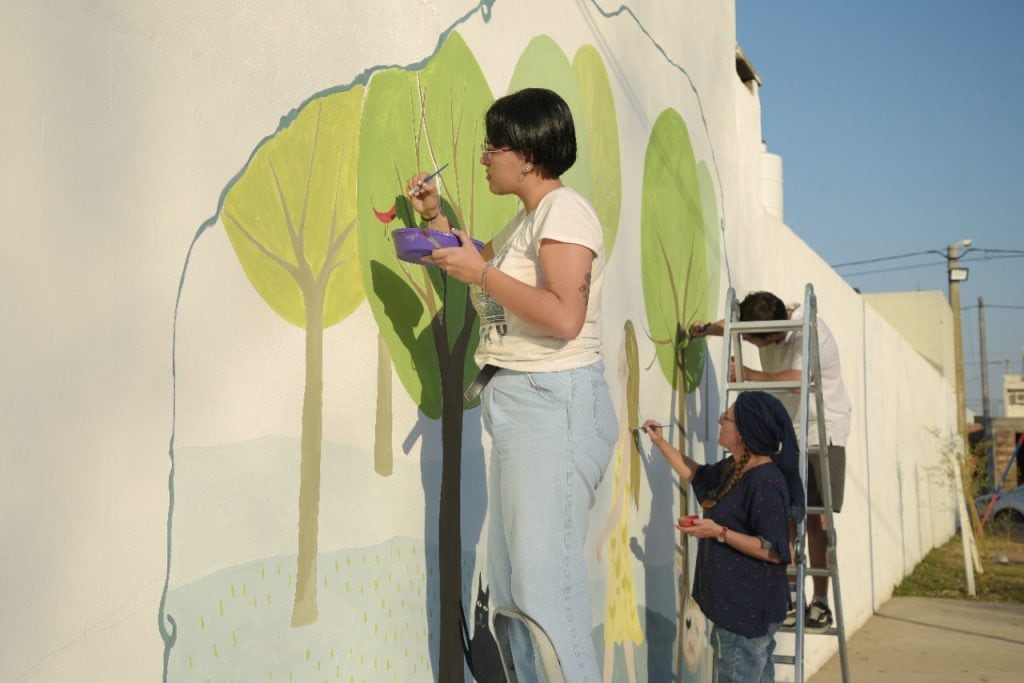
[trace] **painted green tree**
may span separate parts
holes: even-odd
[[[704,359],[704,344],[690,343],[686,328],[692,323],[707,319],[710,306],[717,296],[718,253],[709,253],[709,227],[717,223],[712,186],[706,170],[698,171],[686,126],[678,112],[668,109],[659,116],[653,128],[646,153],[641,214],[641,251],[643,264],[642,277],[646,310],[651,336],[656,345],[658,364],[674,389],[689,393],[699,385]],[[680,420],[685,415],[680,401]]]
[[[579,84],[566,55],[550,36],[540,35],[533,38],[518,60],[509,85],[509,93],[528,87],[544,87],[557,92],[568,104],[572,112],[577,134],[577,161],[562,177],[562,181],[587,198],[591,198],[590,157],[590,142],[584,122],[584,106]]]
[[[709,308],[703,313],[710,318],[717,309],[721,270],[721,225],[715,186],[707,162],[701,161],[697,165],[697,173],[704,226],[705,250],[704,249],[706,288],[705,304]],[[698,339],[691,354],[699,351],[702,359],[701,368],[703,368],[703,359],[707,358],[706,342]]]
[[[291,622],[294,627],[314,623],[317,618],[317,566],[323,411],[323,331],[348,317],[364,298],[356,238],[355,166],[357,160],[363,87],[356,88],[313,100],[298,113],[290,123],[262,145],[226,195],[220,217],[238,259],[251,284],[273,311],[290,323],[306,330],[305,361],[305,388],[302,407],[298,541],[296,586]]]
[[[434,268],[398,261],[388,234],[393,225],[374,220],[375,203],[398,208],[397,227],[414,225],[415,218],[403,193],[407,178],[419,169],[428,170],[449,164],[440,179],[444,211],[453,225],[463,226],[477,238],[486,241],[517,211],[514,199],[492,196],[478,164],[483,136],[483,114],[494,99],[481,70],[461,36],[454,32],[431,60],[420,70],[388,69],[375,74],[369,84],[364,107],[359,162],[359,215],[369,219],[361,223],[360,258],[367,297],[400,381],[426,418],[441,420],[442,473],[438,515],[440,641],[439,680],[463,681],[463,655],[459,638],[459,604],[462,594],[460,508],[463,414],[468,405],[462,393],[476,371],[473,356],[477,338],[477,320],[469,299],[469,288]]]
[[[650,336],[655,345],[657,362],[677,397],[677,419],[680,425],[678,447],[685,454],[686,394],[693,392],[700,383],[706,352],[704,340],[690,340],[687,330],[693,322],[706,320],[717,299],[718,279],[718,223],[713,184],[704,164],[697,165],[685,122],[676,110],[668,109],[659,116],[651,132],[645,159],[641,213],[641,247],[643,292]],[[689,584],[685,536],[683,542],[681,590],[685,592]],[[687,490],[680,486],[680,510],[686,510]],[[681,674],[681,638],[677,638],[677,671]],[[684,602],[679,605],[681,616]]]

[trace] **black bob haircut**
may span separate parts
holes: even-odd
[[[739,305],[740,315],[740,321],[746,322],[761,321],[786,320],[788,316],[785,304],[775,295],[769,292],[759,291],[748,294]],[[769,332],[751,333],[750,337],[761,338],[767,338],[777,333]]]
[[[558,178],[575,163],[577,155],[577,144],[574,124],[571,112],[565,101],[556,92],[541,88],[526,88],[497,99],[488,110],[485,117],[485,126],[488,144],[495,148],[509,148],[519,152],[547,178]]]

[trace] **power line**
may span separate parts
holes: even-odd
[[[857,261],[848,262],[836,264],[831,264],[831,267],[836,268],[854,265],[861,265],[887,261],[927,254],[937,254],[945,258],[945,254],[937,250],[927,250],[904,254]]]
[[[988,366],[1004,366],[1008,362],[1013,362],[1012,359],[1007,358],[1000,360],[992,360],[988,361]],[[969,361],[965,361],[965,366],[980,366],[981,364],[980,360],[973,360]]]
[[[984,306],[987,310],[988,308],[999,309],[1024,310],[1024,306],[1006,305],[990,304],[985,304]],[[960,307],[962,311],[978,308],[978,304],[974,304]]]
[[[1019,254],[1006,254],[994,256],[990,256],[975,258],[960,259],[961,261],[974,262],[983,262],[1015,258],[1020,258],[1024,257],[1024,252]]]
[[[961,261],[986,260],[994,260],[1004,258],[1015,258],[1024,257],[1024,250],[975,248],[967,247],[958,257]],[[864,265],[924,255],[933,254],[940,256],[943,260],[947,260],[947,253],[940,250],[932,249],[889,256],[834,264],[829,264],[835,269],[856,265]],[[996,254],[996,256],[980,256],[983,254]],[[978,254],[972,258],[967,255]],[[920,266],[911,266],[906,268],[922,267]],[[870,271],[874,272],[885,272],[883,271]]]
[[[933,268],[939,264],[932,263],[930,264],[922,264],[911,266],[905,266],[890,268],[877,269],[873,270],[842,274],[842,277],[849,278],[865,275],[888,272],[906,270],[925,268]]]
[[[901,266],[848,273],[841,274],[844,278],[848,278],[879,273],[918,269],[923,268],[933,268],[940,263],[927,263],[908,266]],[[968,259],[968,262],[1001,260],[1007,258],[1024,258],[1024,254],[1019,255],[1011,255],[996,257],[992,257],[981,259]],[[879,259],[879,261],[886,260],[891,259]],[[837,268],[840,266],[832,266]]]
[[[1002,253],[1024,255],[1024,250],[996,249],[992,249],[972,248],[967,250],[973,252],[975,251],[985,253]]]

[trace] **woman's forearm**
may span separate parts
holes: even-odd
[[[730,529],[725,534],[724,543],[745,554],[756,559],[777,564],[781,562],[781,557],[778,552],[771,548],[767,549],[763,547],[760,537],[746,534]]]
[[[663,438],[652,441],[672,468],[682,479],[688,482],[692,480],[699,466],[700,465],[683,454]]]

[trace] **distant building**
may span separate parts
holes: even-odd
[[[952,316],[946,296],[940,291],[914,291],[910,292],[875,293],[863,294],[863,299],[904,336],[915,349],[946,378],[950,385],[951,391],[955,391],[955,363]],[[1024,431],[1024,376],[1005,374],[1003,396],[1005,417],[993,417],[992,422],[992,436],[994,448],[994,475],[997,483],[1002,476]],[[1024,484],[1024,462],[1019,458],[1007,474],[1003,490]],[[966,419],[972,444],[982,440],[981,416],[968,409]]]
[[[916,291],[862,294],[863,299],[891,325],[904,336],[911,345],[932,365],[941,373],[955,391],[955,369],[952,314],[947,299],[941,291]]]
[[[995,456],[995,471],[997,479],[1001,477],[1024,432],[1024,375],[1004,375],[1003,387],[1004,417],[992,419],[992,428]],[[1019,456],[1005,479],[1004,490],[1024,484],[1024,464]]]
[[[1004,376],[1004,413],[1007,418],[1024,418],[1024,376],[1008,374]]]

